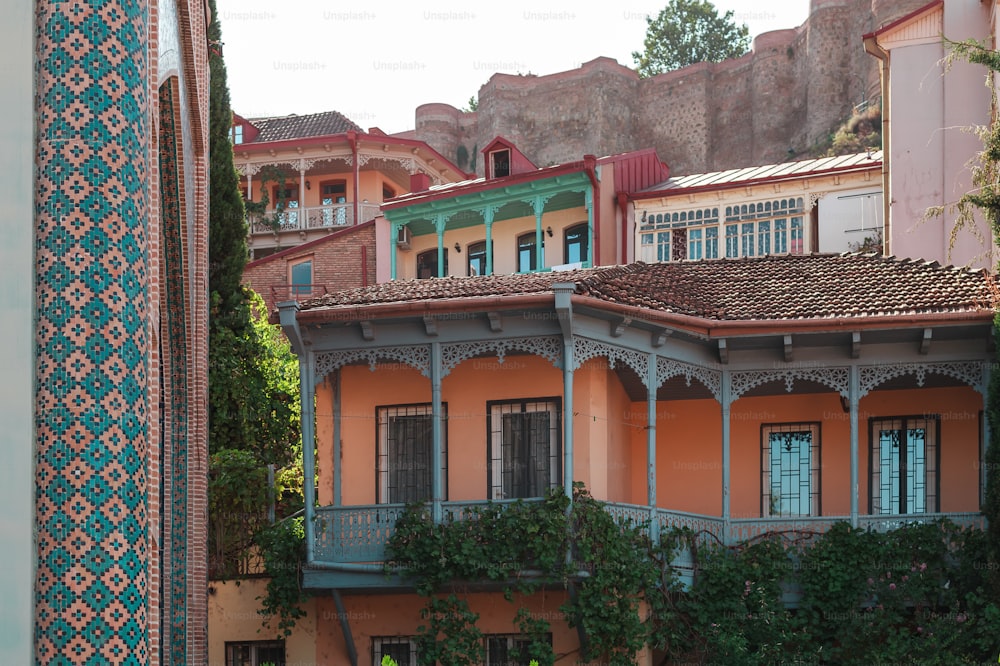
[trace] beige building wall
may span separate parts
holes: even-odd
[[[283,639],[274,622],[264,627],[262,617],[259,613],[260,605],[258,598],[266,594],[267,578],[258,578],[239,581],[211,581],[209,585],[208,608],[209,666],[226,666],[225,655],[227,643],[278,640],[284,640],[286,665],[319,666],[316,657],[316,601],[311,599],[305,603],[306,616],[298,620],[291,636]]]
[[[982,141],[969,129],[990,123],[991,105],[989,91],[985,85],[986,67],[957,60],[946,72],[943,60],[948,53],[940,35],[955,41],[965,39],[990,40],[990,6],[980,3],[948,0],[931,11],[917,16],[878,36],[878,44],[888,53],[889,121],[888,125],[889,219],[888,253],[898,256],[934,260],[948,264],[993,267],[997,256],[987,225],[980,217],[972,230],[954,230],[957,217],[951,205],[972,188],[970,162],[982,147]],[[932,207],[945,207],[944,215],[927,215]]]

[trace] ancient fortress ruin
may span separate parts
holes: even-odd
[[[495,74],[479,89],[477,112],[464,112],[448,104],[428,103],[416,109],[414,137],[427,142],[461,167],[482,174],[483,166],[479,150],[498,134],[512,141],[540,167],[575,160],[585,154],[606,155],[653,146],[677,175],[780,162],[806,156],[860,105],[881,102],[877,60],[863,51],[862,36],[926,4],[925,0],[811,0],[809,17],[800,27],[763,33],[755,38],[750,54],[720,63],[701,63],[646,79],[611,58],[599,57],[573,70],[543,76]]]

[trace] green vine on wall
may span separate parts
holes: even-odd
[[[278,232],[281,227],[282,214],[286,211],[288,200],[287,194],[288,184],[288,176],[281,168],[274,165],[266,165],[259,171],[258,186],[260,196],[257,201],[244,201],[246,213],[258,222],[269,225],[273,231]],[[277,185],[275,202],[272,211],[267,211],[270,204],[270,185]]]
[[[648,538],[648,524],[619,524],[581,486],[575,489],[572,507],[560,490],[537,503],[491,504],[471,510],[462,520],[450,519],[434,525],[426,505],[413,505],[400,520],[388,546],[387,571],[404,575],[426,599],[418,641],[418,660],[421,665],[463,666],[481,661],[482,638],[477,617],[460,596],[472,581],[493,581],[512,604],[513,624],[531,640],[531,656],[542,666],[553,666],[556,657],[549,642],[551,623],[532,615],[520,600],[543,585],[574,591],[560,608],[569,627],[580,627],[585,638],[579,658],[617,666],[632,665],[641,649],[652,648],[664,661],[758,665],[782,662],[820,664],[918,663],[973,664],[996,658],[1000,646],[1000,609],[988,589],[987,539],[981,530],[960,528],[949,521],[907,525],[884,534],[837,524],[826,533],[798,542],[778,533],[734,547],[700,543],[699,535],[685,529],[667,530],[655,544]],[[679,553],[689,554],[694,579],[685,583],[675,565]],[[797,610],[785,603],[796,597]]]

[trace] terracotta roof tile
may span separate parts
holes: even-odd
[[[544,273],[395,281],[331,294],[302,303],[302,310],[463,298],[550,292],[555,282],[575,282],[576,293],[612,303],[719,321],[789,320],[919,314],[985,312],[994,306],[992,277],[984,271],[950,267],[931,262],[855,253],[710,260],[617,266]]]
[[[345,116],[336,111],[330,111],[315,114],[249,119],[252,124],[261,131],[254,141],[256,143],[339,134],[352,130],[359,132],[364,132],[361,128]]]

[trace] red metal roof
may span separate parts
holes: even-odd
[[[873,151],[869,153],[862,153],[734,169],[723,171],[695,174],[669,179],[646,188],[633,194],[633,199],[646,199],[695,191],[726,189],[735,186],[777,181],[790,179],[880,168],[882,163],[882,151]]]
[[[427,201],[438,200],[565,174],[584,171],[589,161],[593,160],[593,165],[613,164],[615,174],[614,183],[615,191],[631,193],[661,180],[669,175],[669,169],[652,148],[596,158],[585,156],[583,160],[545,167],[500,178],[487,179],[483,177],[457,182],[437,185],[422,191],[403,194],[383,204],[383,210],[389,210]]]

